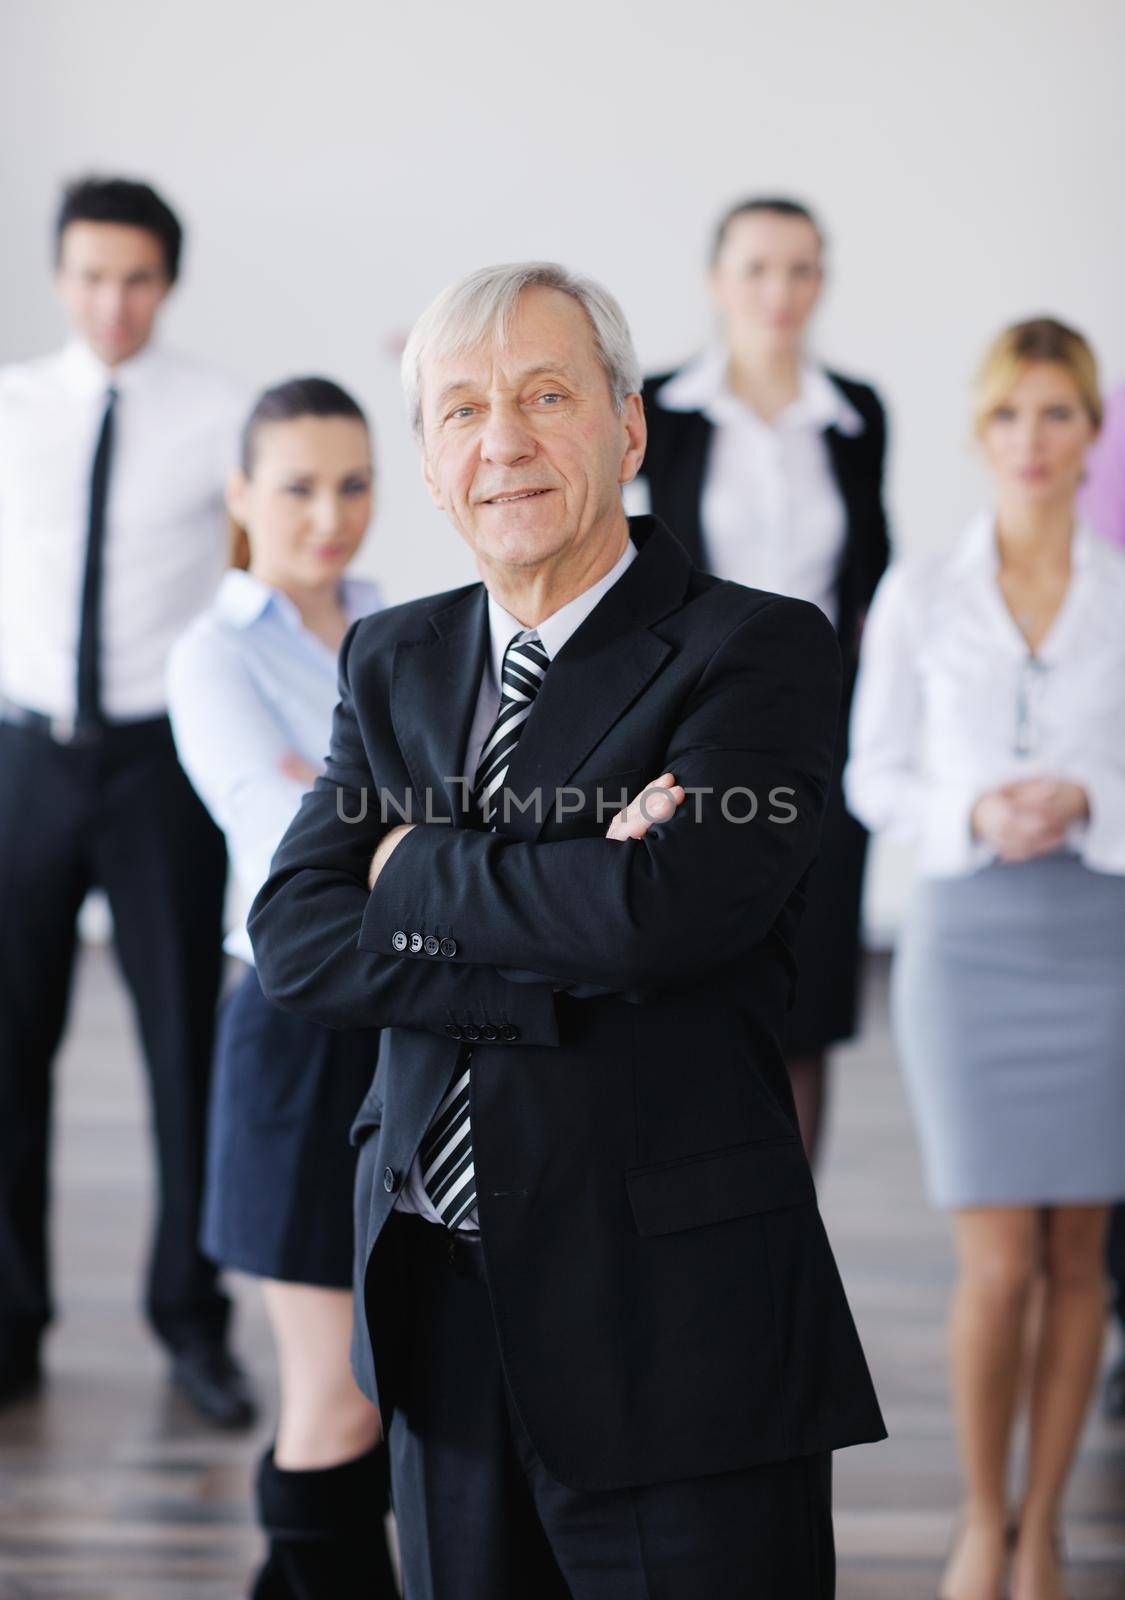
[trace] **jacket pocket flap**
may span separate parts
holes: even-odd
[[[369,1090],[351,1125],[349,1132],[349,1142],[354,1147],[362,1143],[372,1129],[380,1125],[383,1117],[383,1104],[380,1096]]]
[[[626,1172],[626,1184],[637,1230],[641,1236],[651,1236],[707,1225],[763,1211],[806,1203],[815,1200],[813,1180],[799,1138],[746,1144],[676,1162]]]

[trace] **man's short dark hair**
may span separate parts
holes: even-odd
[[[155,236],[163,248],[168,282],[174,282],[178,276],[183,236],[182,226],[169,205],[147,184],[120,178],[99,178],[88,176],[70,183],[65,189],[56,220],[55,236],[56,264],[60,261],[63,232],[69,224],[80,221],[112,223],[141,228]]]
[[[786,197],[762,196],[745,199],[730,207],[722,216],[716,228],[712,244],[711,259],[712,265],[716,262],[725,242],[728,231],[733,222],[741,216],[765,214],[801,219],[809,223],[815,232],[822,252],[826,242],[823,229],[811,208],[799,201]]]

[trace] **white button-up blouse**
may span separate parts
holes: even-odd
[[[852,437],[864,430],[864,420],[819,366],[802,364],[798,397],[768,424],[730,390],[727,378],[728,354],[723,350],[709,350],[679,371],[658,390],[658,405],[669,411],[701,411],[714,426],[700,508],[709,570],[725,579],[814,602],[835,624],[836,584],[847,531],[846,508],[833,471],[824,433],[831,426]],[[628,510],[648,510],[643,483],[625,490]]]
[[[920,846],[920,870],[931,877],[965,875],[995,858],[990,847],[972,835],[970,813],[981,794],[1015,780],[1049,776],[1077,782],[1087,791],[1091,820],[1073,826],[1067,843],[1093,871],[1125,874],[1125,555],[1080,524],[1074,533],[1070,582],[1061,608],[1038,650],[1031,653],[998,588],[994,518],[987,512],[974,519],[951,554],[893,565],[879,586],[866,622],[844,783],[848,806],[868,827],[915,840]]]
[[[194,620],[169,653],[167,695],[178,756],[198,794],[225,835],[234,875],[235,920],[224,948],[250,965],[254,957],[244,921],[252,900],[268,874],[270,860],[295,813],[307,785],[283,772],[282,761],[292,752],[319,768],[329,747],[333,712],[337,701],[337,653],[305,627],[293,601],[246,571],[228,570],[210,607]],[[379,592],[372,583],[345,577],[340,593],[349,622],[380,608]]]

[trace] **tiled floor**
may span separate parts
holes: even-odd
[[[0,1600],[236,1600],[257,1552],[247,1496],[252,1461],[269,1434],[231,1438],[202,1430],[166,1388],[161,1360],[135,1312],[148,1197],[146,1112],[132,1029],[123,997],[105,952],[94,950],[83,959],[69,1040],[61,1063],[56,1168],[56,1245],[60,1317],[49,1346],[50,1382],[42,1398],[0,1416]],[[941,1355],[943,1305],[951,1274],[946,1225],[925,1209],[906,1111],[887,1040],[881,966],[873,965],[868,1027],[860,1044],[841,1053],[821,1198],[891,1429],[890,1442],[837,1456],[837,1532],[840,1555],[839,1600],[931,1600],[958,1493]],[[1066,1530],[1072,1557],[1073,1600],[1121,1600],[1125,1595],[1125,1429],[1110,1430],[1095,1419],[1087,1427]],[[252,1284],[239,1283],[238,1343],[260,1377],[268,1414],[271,1385],[265,1324]]]

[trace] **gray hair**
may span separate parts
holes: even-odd
[[[597,282],[552,262],[522,262],[479,269],[444,289],[416,321],[403,351],[401,371],[409,422],[418,439],[422,434],[422,362],[435,356],[446,358],[474,348],[491,339],[504,348],[520,294],[529,287],[549,287],[567,294],[579,302],[589,319],[599,360],[605,370],[614,409],[620,415],[627,396],[640,391],[642,376],[627,322],[617,300]]]

